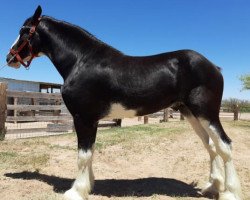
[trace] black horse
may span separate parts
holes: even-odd
[[[97,39],[91,34],[77,26],[45,16],[41,16],[42,9],[39,5],[32,17],[28,18],[24,23],[20,31],[20,35],[12,47],[6,59],[10,66],[17,68],[22,64],[28,66],[34,57],[44,54],[51,60],[65,81],[62,90],[62,96],[67,107],[73,117],[78,139],[78,146],[79,150],[78,161],[79,173],[71,189],[64,194],[67,200],[81,200],[86,199],[93,186],[94,178],[92,171],[92,161],[98,121],[104,118],[115,118],[141,116],[149,114],[171,106],[178,108],[191,124],[209,152],[211,163],[210,178],[202,193],[219,194],[219,199],[236,200],[241,200],[241,187],[233,164],[231,152],[231,141],[224,131],[219,119],[219,112],[223,90],[223,78],[218,67],[197,52],[190,50],[184,50],[143,57],[135,57],[126,55]]]

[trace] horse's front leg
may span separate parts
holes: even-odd
[[[96,135],[97,127],[98,123],[96,122],[89,121],[84,119],[79,115],[75,115],[74,118],[74,123],[77,135],[78,141],[78,174],[75,180],[71,189],[65,192],[64,197],[68,200],[84,200],[88,199],[88,196],[94,184],[94,177],[92,169],[92,161],[94,150],[94,146]]]

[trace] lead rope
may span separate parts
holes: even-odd
[[[6,67],[15,57],[17,55],[15,55],[8,61],[9,62],[4,65],[0,67],[0,71]]]

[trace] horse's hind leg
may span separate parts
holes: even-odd
[[[68,200],[84,200],[88,199],[88,196],[94,184],[94,177],[92,169],[92,161],[94,150],[94,146],[96,135],[97,127],[97,123],[84,120],[81,116],[77,115],[75,116],[74,117],[74,123],[77,134],[78,140],[78,174],[76,179],[73,184],[71,189],[65,192],[64,197]]]
[[[185,103],[185,105],[189,108],[196,119],[198,119],[203,128],[209,136],[215,147],[214,155],[219,155],[222,159],[224,164],[225,178],[225,182],[224,186],[223,191],[219,191],[219,200],[240,200],[242,195],[241,190],[240,182],[237,175],[232,159],[231,141],[224,131],[219,119],[219,112],[221,100],[222,91],[222,87],[217,82],[216,86],[211,84],[209,87],[201,86],[193,89]]]
[[[219,194],[219,199],[222,200],[240,200],[242,197],[241,186],[233,163],[232,156],[232,152],[231,141],[224,131],[222,126],[219,120],[219,118],[212,120],[201,118],[200,121],[201,121],[204,128],[209,134],[215,145],[217,153],[220,155],[223,160],[225,168],[225,190]]]
[[[214,144],[207,132],[202,126],[200,122],[192,113],[187,107],[183,107],[180,109],[182,113],[187,119],[195,131],[202,141],[204,146],[207,150],[209,154],[210,158],[210,172],[209,179],[208,183],[204,186],[201,192],[203,194],[218,195],[220,191],[224,191],[224,174],[223,165],[222,161],[220,157],[216,152],[216,149]]]

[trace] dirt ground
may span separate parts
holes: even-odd
[[[200,196],[198,192],[208,179],[209,165],[208,155],[199,139],[186,121],[182,122],[177,121],[166,123],[136,126],[121,128],[115,128],[99,131],[97,139],[96,148],[93,165],[96,180],[94,190],[89,199],[98,200],[103,200],[110,199],[114,200],[147,199],[168,200],[177,199],[186,200],[195,199],[204,200],[210,198]],[[76,138],[74,134],[40,138],[11,140],[0,142],[0,200],[57,200],[62,199],[62,194],[65,190],[69,189],[76,174],[77,170],[76,160],[77,156],[76,143]],[[250,200],[250,121],[245,121],[237,122],[225,121],[223,124],[226,131],[233,141],[233,156],[236,167],[240,177],[245,200]]]

